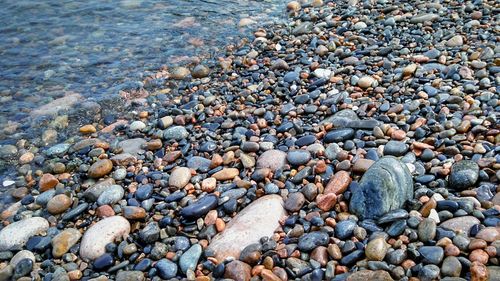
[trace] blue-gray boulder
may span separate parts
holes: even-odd
[[[375,219],[392,210],[398,209],[402,207],[405,201],[413,198],[413,181],[410,172],[404,163],[400,162],[397,158],[390,156],[385,156],[372,165],[362,177],[358,184],[354,183],[351,186],[352,195],[349,208],[351,212],[355,214],[361,219]]]

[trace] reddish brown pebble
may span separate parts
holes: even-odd
[[[402,130],[394,130],[391,134],[391,138],[395,140],[400,140],[400,141],[405,139],[406,137],[406,133]]]
[[[452,244],[448,244],[445,248],[445,255],[448,256],[456,256],[460,255],[460,249],[456,246]]]
[[[239,170],[236,168],[225,168],[220,171],[212,175],[212,177],[219,181],[230,180],[234,179],[235,177],[239,175]]]
[[[123,216],[128,219],[134,220],[141,219],[145,218],[147,214],[145,209],[135,206],[124,206],[122,210]]]
[[[96,210],[96,215],[101,218],[110,217],[115,215],[115,213],[112,207],[108,205],[101,205],[103,206],[99,206]]]
[[[230,262],[226,265],[224,277],[232,279],[236,281],[249,281],[251,277],[251,266],[241,261],[235,260],[231,262]]]
[[[341,194],[346,191],[348,187],[351,182],[351,178],[349,173],[345,171],[339,171],[331,178],[327,185],[323,194],[334,193],[337,195]]]
[[[472,239],[468,247],[470,249],[468,250],[482,249],[486,248],[487,244],[487,242],[481,239]]]
[[[261,270],[260,275],[264,281],[281,281],[281,279],[277,276],[270,270],[264,268],[264,269]]]
[[[40,191],[42,192],[46,191],[55,187],[59,182],[57,178],[51,174],[43,174],[39,182]]]
[[[470,269],[471,277],[471,281],[488,281],[489,279],[489,274],[488,270],[485,265],[479,262],[475,261],[473,261],[471,266]]]
[[[211,161],[210,168],[215,168],[219,166],[223,163],[223,158],[218,154],[214,154],[212,157]]]
[[[319,208],[324,211],[329,211],[333,208],[336,203],[337,199],[337,196],[333,193],[329,193],[327,194],[322,194],[318,195],[316,201],[318,208]]]
[[[310,258],[318,262],[322,267],[326,266],[326,265],[328,261],[328,252],[326,247],[322,246],[318,246],[318,247],[314,249],[311,253],[311,254]]]
[[[469,256],[469,260],[473,262],[475,261],[480,263],[485,264],[488,262],[489,256],[484,250],[480,249],[476,249],[471,252]]]
[[[436,208],[437,204],[436,200],[433,198],[432,198],[428,201],[421,207],[420,212],[423,217],[428,217],[431,211],[431,210]]]

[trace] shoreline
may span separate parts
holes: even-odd
[[[11,147],[1,146],[0,156],[11,160],[19,176],[7,186],[14,202],[0,209],[0,279],[34,280],[214,280],[220,278],[241,280],[484,280],[500,278],[500,154],[499,97],[498,90],[500,59],[495,32],[495,7],[488,1],[464,6],[457,2],[435,3],[400,1],[393,3],[360,3],[352,1],[315,1],[309,6],[292,0],[286,7],[291,14],[286,23],[256,28],[252,37],[221,49],[220,57],[183,66],[165,68],[143,81],[145,88],[119,93],[127,103],[122,116],[99,113],[84,105],[83,112],[93,121],[78,128],[68,141],[45,147],[21,140]]]

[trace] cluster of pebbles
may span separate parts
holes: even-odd
[[[16,145],[1,146],[0,156],[17,168],[18,176],[2,182],[15,202],[3,207],[0,234],[0,280],[221,280],[500,280],[500,129],[498,125],[500,65],[498,38],[499,6],[493,1],[313,1],[309,3],[289,2],[290,22],[257,29],[253,39],[229,46],[217,62],[165,69],[145,81],[145,88],[130,94],[129,112],[121,116],[96,114],[99,121],[83,125],[73,137],[58,143],[36,148],[31,140],[18,140]]]

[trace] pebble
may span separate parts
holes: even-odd
[[[202,78],[206,77],[210,74],[210,70],[207,66],[200,64],[196,66],[193,69],[191,74],[193,78]]]
[[[382,261],[384,259],[386,254],[389,247],[389,245],[388,245],[383,237],[378,237],[368,242],[368,243],[365,250],[365,254],[368,260],[378,261]]]
[[[158,271],[159,276],[164,279],[169,279],[174,278],[177,274],[178,268],[177,264],[167,259],[161,259],[156,263],[155,267]]]
[[[190,70],[185,67],[177,67],[173,69],[172,69],[170,73],[170,78],[173,79],[178,80],[182,80],[186,78],[190,75]]]
[[[80,239],[82,235],[77,229],[73,228],[67,228],[55,236],[51,241],[52,245],[52,255],[57,258],[61,257],[70,250],[70,248],[74,246]]]
[[[251,277],[251,267],[247,264],[243,262],[236,260],[229,262],[225,267],[224,277],[232,280],[239,281],[249,281]]]
[[[127,237],[130,232],[131,227],[129,222],[124,218],[120,216],[113,216],[101,220],[87,229],[84,234],[80,246],[80,255],[83,259],[94,260],[101,256],[105,253],[105,248],[108,243],[115,241],[115,239]]]
[[[113,164],[111,160],[107,159],[102,159],[95,162],[95,163],[91,165],[88,172],[88,176],[94,178],[100,178],[108,174],[112,171],[113,167]]]
[[[446,45],[449,47],[458,47],[463,45],[463,37],[460,35],[456,35],[446,41]]]
[[[60,214],[64,212],[70,207],[73,202],[67,195],[63,194],[60,194],[53,197],[49,200],[47,204],[47,208],[48,212],[55,215],[56,214]]]
[[[230,180],[234,179],[235,177],[239,175],[239,170],[236,168],[225,168],[220,171],[212,175],[212,177],[219,181]]]
[[[29,259],[33,261],[34,264],[36,261],[35,255],[30,251],[26,250],[21,250],[14,255],[10,261],[10,265],[15,268],[18,263],[22,260],[25,259]]]
[[[206,214],[217,206],[218,202],[217,196],[210,194],[203,197],[190,205],[183,208],[180,213],[184,218],[189,219],[195,219],[200,217]]]
[[[79,100],[58,98],[29,115],[40,128],[27,134],[22,110],[5,121],[0,154],[7,172],[2,179],[0,247],[0,280],[139,280],[180,279],[206,281],[213,279],[261,280],[496,280],[499,274],[497,250],[500,238],[498,224],[499,134],[497,128],[499,106],[497,88],[499,72],[494,24],[495,7],[485,1],[424,3],[351,0],[333,3],[317,0],[290,2],[287,7],[289,17],[281,23],[257,26],[257,17],[243,17],[237,24],[251,30],[240,43],[221,46],[220,57],[175,57],[168,66],[146,74],[139,82],[120,84],[118,93],[124,102]],[[198,26],[197,20],[187,14],[178,27]],[[200,45],[200,38],[186,38],[193,45]],[[35,219],[40,221],[21,227],[24,220]],[[8,102],[11,92],[1,97]]]
[[[440,223],[440,227],[448,229],[455,231],[460,231],[466,234],[469,234],[471,228],[475,225],[480,224],[480,221],[476,218],[472,216],[461,216],[463,217],[458,217],[450,219]]]
[[[27,259],[23,259],[18,262],[14,269],[14,276],[13,274],[14,279],[20,280],[19,279],[19,278],[27,275],[32,271],[34,264],[33,260],[26,258]]]
[[[119,271],[116,275],[116,281],[144,281],[145,279],[144,275],[142,272],[138,271]]]
[[[421,255],[422,255],[423,261],[424,263],[435,264],[437,265],[440,264],[444,256],[444,251],[441,247],[435,246],[423,246],[418,249],[418,250]]]
[[[369,76],[364,76],[360,78],[357,83],[358,86],[364,89],[371,87],[372,87],[373,83],[374,85],[375,79],[373,77]]]
[[[49,223],[46,219],[39,217],[31,217],[10,224],[3,228],[0,232],[0,251],[12,250],[21,249],[32,236],[40,234],[46,231],[49,227]]]
[[[279,195],[266,195],[253,202],[238,213],[226,226],[223,232],[216,236],[209,245],[208,249],[214,252],[217,259],[221,261],[229,257],[238,258],[242,250],[249,245],[258,242],[261,237],[270,237],[279,226],[279,221],[287,214],[283,207],[283,201]]]
[[[272,170],[270,171],[275,171],[282,168],[286,163],[286,158],[287,154],[285,152],[278,150],[268,150],[261,154],[259,158],[257,160],[256,167],[259,168],[268,168]]]
[[[182,272],[187,273],[188,270],[194,270],[202,253],[202,248],[200,245],[196,244],[190,247],[186,252],[181,255],[179,262],[179,267],[181,268]]]
[[[47,190],[55,188],[55,187],[59,182],[59,181],[56,177],[51,174],[43,174],[39,182],[39,187],[41,192],[47,191]]]
[[[479,166],[475,163],[468,160],[464,160],[454,164],[451,168],[451,172],[449,178],[449,182],[451,187],[456,189],[463,190],[474,186],[478,179],[479,175]]]
[[[99,206],[106,205],[112,205],[116,203],[122,199],[124,195],[124,189],[119,185],[111,185],[102,192],[99,196],[97,200],[97,202]]]
[[[185,167],[177,167],[171,174],[168,181],[169,185],[178,189],[184,188],[189,182],[191,178],[191,172],[189,168]]]
[[[182,140],[187,138],[189,134],[185,127],[179,126],[174,126],[166,129],[163,134],[163,138],[166,140],[175,140],[177,141]]]
[[[294,166],[298,166],[306,164],[311,159],[311,155],[309,151],[305,150],[293,150],[295,151],[290,151],[287,155],[287,162]]]
[[[319,246],[325,246],[328,244],[329,238],[328,234],[324,232],[320,232],[319,231],[315,232],[307,233],[299,239],[298,245],[297,245],[299,250],[303,251],[308,252]]]
[[[284,203],[284,207],[287,211],[292,212],[296,212],[300,210],[304,204],[305,202],[305,198],[303,194],[299,192],[295,192],[288,195],[288,197]]]
[[[425,242],[429,242],[433,240],[435,238],[436,234],[436,223],[433,219],[427,218],[426,218],[422,220],[418,226],[418,234],[420,241]]]

